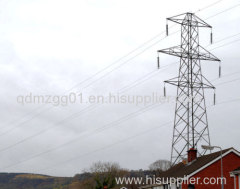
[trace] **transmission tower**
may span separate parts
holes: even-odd
[[[201,65],[200,60],[218,61],[220,65],[220,60],[215,56],[199,45],[199,28],[204,27],[212,29],[212,27],[192,13],[187,13],[179,15],[173,17],[167,18],[167,22],[171,21],[181,25],[181,45],[157,51],[159,53],[163,53],[179,57],[180,59],[180,63],[178,77],[173,78],[163,82],[177,86],[177,92],[175,112],[174,126],[172,142],[171,159],[172,165],[174,165],[187,157],[187,151],[191,149],[198,149],[198,156],[203,156],[206,152],[206,150],[201,150],[201,145],[210,145],[210,139],[208,125],[206,106],[205,102],[204,89],[216,89],[202,74]],[[168,36],[168,25],[167,23],[166,31]],[[212,42],[212,31],[211,33],[211,44]],[[158,56],[158,67],[160,66]],[[221,68],[219,67],[219,77]],[[215,102],[215,92],[214,94],[214,104]],[[164,94],[166,90],[164,85]]]

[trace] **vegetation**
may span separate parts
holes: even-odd
[[[149,169],[154,172],[155,175],[157,175],[164,171],[168,170],[171,166],[171,162],[167,160],[158,160],[156,161],[151,164],[150,163]]]
[[[3,189],[61,189],[67,189],[67,187],[71,182],[72,179],[70,178],[59,178],[46,176],[42,175],[26,174],[3,173],[2,173],[0,175],[0,188]]]
[[[145,177],[145,175],[152,175],[164,171],[169,168],[170,165],[168,161],[162,160],[158,160],[149,166],[151,170],[145,170],[131,171],[121,168],[118,163],[103,162],[99,162],[95,163],[88,169],[84,173],[75,175],[74,177],[54,177],[43,175],[32,174],[10,173],[0,173],[0,188],[3,189],[102,189],[107,186],[108,189],[118,189],[122,187],[116,184],[115,177]],[[123,185],[129,189],[137,189],[138,185],[133,184],[129,185]]]

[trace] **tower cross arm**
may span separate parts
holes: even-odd
[[[196,27],[203,27],[212,28],[212,26],[208,24],[204,21],[198,17],[193,13],[188,12],[186,13],[175,16],[167,18],[167,20],[174,22],[178,24],[185,25],[190,25]],[[189,19],[190,17],[191,19],[191,20]]]
[[[198,78],[202,78],[202,80],[195,81],[194,83],[191,83],[187,80],[182,79],[178,77],[177,77],[167,80],[164,81],[165,83],[173,85],[179,87],[188,87],[189,85],[193,88],[198,88],[211,89],[215,89],[215,86],[208,80],[202,75],[199,74],[195,76]]]
[[[203,60],[214,61],[220,61],[220,59],[219,59],[211,53],[199,45],[199,52],[189,52],[187,51],[179,45],[180,46],[176,46],[172,47],[166,49],[158,50],[159,53],[169,54],[170,55],[179,57],[183,58],[187,58]]]

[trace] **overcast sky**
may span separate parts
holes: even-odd
[[[25,172],[38,173],[62,176],[71,176],[82,171],[96,161],[107,161],[118,162],[122,167],[130,169],[147,169],[149,164],[158,159],[170,159],[174,114],[174,103],[165,103],[145,112],[140,111],[146,110],[144,105],[126,104],[108,104],[94,105],[89,109],[85,109],[91,105],[85,101],[90,95],[106,95],[115,93],[127,86],[133,87],[121,94],[128,95],[148,95],[154,94],[163,95],[163,80],[177,76],[178,64],[174,63],[179,59],[161,55],[161,66],[167,66],[156,72],[156,50],[180,44],[180,33],[173,34],[166,38],[164,32],[167,17],[190,11],[194,12],[212,26],[215,44],[209,46],[209,29],[200,29],[201,45],[210,50],[216,48],[212,53],[222,60],[223,77],[216,80],[218,73],[218,64],[214,62],[202,62],[203,74],[217,86],[217,105],[212,108],[213,98],[213,91],[206,91],[208,114],[211,142],[224,148],[233,147],[240,151],[239,133],[240,135],[239,116],[240,101],[231,101],[239,98],[240,91],[239,84],[240,66],[239,62],[240,32],[239,16],[240,2],[236,0],[184,0],[180,1],[174,0],[163,1],[159,0],[49,0],[0,0],[0,68],[1,104],[0,111],[1,115],[0,134],[0,172]],[[74,94],[82,94],[84,103],[78,102],[66,105],[28,103],[22,100],[28,95],[55,96],[70,95],[70,91]],[[167,86],[167,93],[172,96],[176,95],[176,87]],[[179,30],[179,25],[169,29],[171,34]],[[155,73],[145,78],[142,77],[151,72]],[[140,49],[128,54],[143,44]],[[134,117],[134,112],[142,113]],[[144,43],[155,37],[150,43]],[[101,69],[105,70],[96,75]],[[135,81],[139,82],[137,86]]]

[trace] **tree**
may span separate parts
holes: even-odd
[[[85,185],[84,189],[85,188],[103,189],[105,185],[109,189],[114,189],[112,188],[116,187],[116,183],[115,179],[116,177],[120,177],[126,174],[126,171],[120,167],[118,163],[104,162],[99,162],[101,161],[95,163],[94,162],[88,171],[89,172],[92,174],[92,178],[90,179],[83,185]]]
[[[157,174],[158,174],[169,169],[171,166],[171,162],[167,160],[158,160],[149,165],[149,169],[152,171],[153,171]]]

